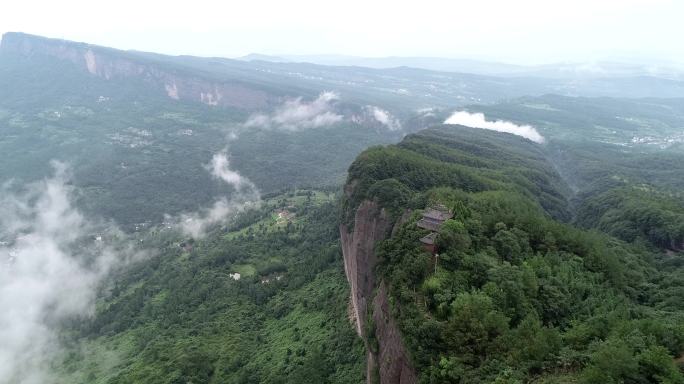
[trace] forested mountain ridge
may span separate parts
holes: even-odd
[[[146,82],[157,94],[176,100],[200,102],[207,105],[248,109],[263,108],[287,93],[267,81],[241,81],[239,76],[220,76],[210,70],[211,64],[205,69],[192,66],[192,58],[175,58],[141,52],[118,50],[89,44],[16,33],[7,33],[3,36],[0,52],[3,56],[18,59],[45,59],[50,58],[71,64],[76,68],[98,78],[111,81],[126,79]],[[297,93],[306,93],[307,89],[296,89]],[[315,95],[315,90],[309,89],[309,95]]]
[[[571,98],[555,95],[547,95],[540,97],[527,97],[488,106],[471,106],[468,110],[485,112],[490,118],[507,119],[533,125],[548,139],[545,148],[546,155],[572,190],[571,209],[576,224],[588,228],[596,228],[629,242],[644,241],[660,249],[680,249],[684,232],[681,226],[682,199],[681,192],[684,187],[684,130],[684,102],[680,99],[649,99]]]
[[[540,78],[486,76],[402,67],[382,69],[163,55],[121,50],[9,32],[0,45],[0,217],[0,298],[22,298],[12,284],[14,275],[43,284],[45,272],[57,283],[35,301],[39,310],[52,314],[77,295],[93,296],[72,316],[50,318],[39,311],[33,320],[43,333],[31,332],[17,344],[34,348],[31,337],[55,344],[35,361],[9,367],[13,384],[34,371],[61,383],[478,383],[599,384],[683,383],[681,363],[684,350],[684,130],[684,87],[680,80],[645,77]],[[88,286],[77,293],[63,288],[72,269],[41,268],[61,256],[71,267],[94,268],[97,276],[77,274]],[[494,130],[444,124],[454,112],[483,112],[479,124]],[[417,226],[430,209],[453,215],[436,230]],[[494,129],[537,132],[538,142]],[[103,252],[117,268],[98,270]],[[208,211],[209,224],[188,232]],[[19,263],[43,259],[39,267]],[[124,248],[139,252],[130,261]]]
[[[490,190],[506,190],[518,192],[534,200],[551,214],[559,218],[569,219],[568,205],[569,189],[547,158],[542,147],[518,136],[452,125],[446,125],[429,128],[408,136],[397,145],[372,148],[363,152],[349,168],[348,185],[353,186],[346,202],[353,208],[361,201],[371,196],[388,205],[405,203],[409,199],[408,190],[426,190],[440,186],[449,186],[471,192]]]
[[[80,188],[80,206],[91,213],[111,218],[124,227],[162,222],[164,215],[194,211],[233,191],[210,176],[205,169],[213,154],[225,150],[231,167],[252,181],[263,194],[298,187],[338,186],[344,181],[346,169],[358,153],[369,146],[396,142],[405,134],[442,121],[448,109],[473,103],[486,104],[527,95],[540,95],[551,92],[573,95],[615,94],[592,88],[595,82],[568,87],[536,79],[492,77],[430,71],[408,68],[376,69],[291,63],[247,62],[229,59],[163,55],[115,49],[18,33],[6,33],[0,46],[0,149],[6,156],[0,167],[0,177],[22,183],[41,179],[50,173],[49,160],[60,160],[73,165],[74,184]],[[506,102],[487,107],[486,112],[510,111],[506,117],[515,121],[535,121],[540,113],[551,113],[545,106],[558,110],[557,104],[576,104],[575,109],[551,117],[559,135],[563,135],[563,121],[574,125],[577,107],[586,108],[596,99],[577,99],[560,96],[538,96],[552,101],[534,100],[529,97],[518,104]],[[309,114],[303,124],[277,124],[297,107]],[[652,112],[676,121],[677,105],[674,101]],[[655,95],[667,96],[678,91],[676,82],[671,89],[654,82],[650,88]],[[593,109],[610,111],[611,104],[623,105],[625,101],[606,99]],[[649,120],[623,122],[633,129],[647,129]],[[638,110],[652,102],[633,101]],[[634,91],[643,88],[626,86]]]
[[[339,207],[333,202],[341,198],[328,192],[296,191],[266,199],[265,205],[212,230],[204,240],[190,240],[156,227],[138,234],[147,246],[161,249],[159,254],[109,279],[103,288],[94,318],[68,325],[62,337],[68,348],[55,362],[61,382],[268,382],[327,382],[434,383],[469,382],[601,383],[622,381],[628,383],[683,382],[675,360],[684,349],[683,272],[679,254],[665,256],[646,245],[633,245],[598,232],[586,232],[567,223],[581,221],[573,202],[572,188],[564,183],[549,155],[551,148],[514,135],[443,124],[412,134],[397,145],[366,149],[349,168],[348,182]],[[428,232],[416,226],[423,209],[445,204],[456,216],[444,224],[438,233],[439,259],[432,256],[419,241]],[[352,290],[345,287],[341,259]],[[586,203],[587,212],[604,214]],[[350,319],[364,345],[355,337]],[[604,190],[621,192],[612,184]]]
[[[361,332],[369,350],[369,375],[383,383],[414,382],[537,382],[541,383],[684,382],[684,377],[674,361],[684,351],[683,305],[671,295],[682,291],[680,266],[668,271],[664,266],[682,265],[659,255],[660,251],[620,241],[600,233],[580,230],[558,220],[569,220],[558,213],[572,210],[566,199],[568,189],[548,180],[561,180],[548,158],[534,156],[547,150],[515,136],[444,125],[412,135],[396,146],[374,148],[362,153],[350,168],[341,231],[345,264],[357,305],[357,320],[365,326]],[[438,259],[425,250],[419,239],[430,232],[416,226],[421,211],[438,203],[450,208],[456,217],[445,222],[437,234]],[[587,202],[586,211],[600,213]],[[363,281],[372,281],[373,287],[364,286]],[[401,339],[390,336],[399,332]]]
[[[125,51],[88,44],[19,33],[5,33],[0,51],[3,56],[36,57],[47,56],[71,63],[90,74],[104,79],[125,78],[139,78],[155,86],[155,92],[171,99],[197,101],[205,104],[249,108],[262,107],[285,95],[314,96],[324,89],[333,89],[352,96],[357,102],[378,104],[400,114],[424,107],[450,107],[474,103],[491,103],[523,96],[538,96],[551,93],[564,96],[645,97],[684,97],[684,84],[680,81],[639,76],[627,77],[558,80],[530,77],[500,77],[433,71],[407,67],[381,69],[347,66],[331,66],[302,63],[280,63],[261,61],[244,61],[213,57],[173,56],[134,51]]]

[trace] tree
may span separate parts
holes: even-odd
[[[462,221],[451,219],[445,221],[439,229],[438,244],[441,249],[447,249],[445,250],[454,249],[464,252],[470,248],[472,241]]]
[[[471,293],[463,293],[458,295],[452,304],[451,313],[446,332],[447,336],[447,342],[453,350],[458,351],[463,357],[463,361],[472,364],[477,364],[487,355],[489,350],[496,350],[500,348],[500,337],[508,331],[508,319],[494,307],[493,300],[482,292],[475,291]]]

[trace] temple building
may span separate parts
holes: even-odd
[[[437,250],[436,240],[437,234],[436,232],[431,232],[431,233],[421,238],[420,241],[423,245],[425,250],[433,254],[433,255],[436,254]]]
[[[428,230],[432,232],[419,240],[424,245],[425,249],[433,254],[437,254],[436,237],[441,225],[447,220],[453,218],[453,214],[444,206],[440,204],[433,207],[426,208],[423,213],[421,218],[417,223],[417,227]]]
[[[445,220],[452,219],[453,215],[444,205],[437,205],[437,206],[430,208],[424,210],[422,219],[418,221],[417,226],[421,228],[429,230],[435,232],[437,232]]]

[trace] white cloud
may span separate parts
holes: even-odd
[[[363,108],[363,113],[352,116],[350,120],[355,123],[363,125],[378,126],[378,124],[390,131],[396,131],[402,128],[401,122],[389,112],[376,106],[368,105]]]
[[[221,180],[230,185],[234,186],[236,190],[241,190],[245,188],[256,190],[255,185],[249,180],[230,168],[227,149],[213,155],[211,162],[207,166],[207,168],[214,177]]]
[[[296,131],[327,126],[334,124],[343,120],[343,116],[335,112],[333,108],[333,102],[340,98],[335,92],[327,92],[323,92],[314,100],[310,102],[303,101],[301,97],[285,101],[281,106],[277,107],[273,113],[269,114],[253,114],[244,124],[245,127],[257,127],[273,129],[280,129],[290,131]]]
[[[23,384],[42,383],[50,381],[48,363],[60,349],[54,327],[64,320],[93,314],[97,287],[109,272],[131,260],[134,254],[130,249],[116,249],[101,241],[97,243],[92,236],[101,226],[94,225],[72,206],[72,192],[67,183],[67,167],[55,162],[55,176],[27,186],[18,192],[5,185],[0,194],[0,238],[3,242],[0,246],[0,379]]]
[[[483,113],[470,113],[466,111],[458,111],[449,116],[444,123],[461,125],[473,128],[479,128],[514,134],[521,136],[538,143],[544,143],[545,139],[532,125],[518,125],[512,122],[503,120],[487,121]]]
[[[211,162],[204,167],[215,177],[234,188],[229,197],[223,197],[215,201],[212,206],[198,211],[182,214],[175,218],[167,216],[167,220],[173,222],[186,234],[195,238],[202,237],[210,227],[235,217],[240,213],[248,209],[257,207],[260,203],[260,192],[254,183],[234,170],[230,168],[228,149],[227,148],[213,155]],[[230,134],[229,141],[236,138],[235,132]]]
[[[401,124],[392,114],[387,111],[376,106],[366,106],[366,110],[374,120],[380,123],[384,126],[391,131],[393,131],[401,129]]]

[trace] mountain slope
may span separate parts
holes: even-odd
[[[54,361],[56,382],[63,383],[333,383],[358,383],[364,381],[363,348],[347,321],[347,289],[342,272],[336,232],[335,195],[311,191],[300,191],[267,200],[260,209],[251,211],[224,229],[217,229],[201,240],[185,240],[177,234],[156,228],[139,235],[144,242],[159,249],[159,253],[108,279],[102,290],[94,316],[65,326],[62,337],[67,347]]]
[[[547,154],[573,190],[572,204],[576,223],[582,227],[599,229],[627,241],[645,242],[658,249],[677,250],[681,248],[684,231],[680,224],[680,216],[684,208],[681,195],[684,177],[684,130],[684,104],[681,99],[654,99],[570,98],[552,95],[540,97],[529,97],[489,106],[471,106],[468,110],[484,112],[489,120],[504,119],[534,125],[547,139]]]
[[[56,380],[67,383],[187,382],[372,382],[391,383],[442,382],[636,383],[684,382],[675,361],[684,352],[684,275],[681,258],[684,164],[681,149],[681,99],[622,99],[570,97],[566,95],[684,96],[679,81],[641,77],[579,80],[493,77],[405,68],[379,69],[160,55],[132,52],[20,34],[6,34],[0,47],[0,179],[10,198],[32,189],[25,184],[51,173],[51,160],[67,162],[71,181],[80,212],[119,224],[127,233],[113,231],[115,240],[149,250],[149,255],[103,280],[93,316],[40,325],[57,330],[65,351],[52,361]],[[536,126],[548,140],[542,146],[517,136],[445,124],[415,132],[446,117],[447,109],[468,104],[468,110],[486,112],[488,116]],[[177,233],[172,224],[193,222],[193,214],[242,194],[244,185],[250,188],[248,203],[224,216],[194,240]],[[416,226],[423,210],[442,204],[457,215],[433,235],[440,254],[434,257],[420,241],[429,232]],[[14,243],[30,243],[23,226],[9,227],[10,239],[0,238],[7,265],[14,263]],[[72,246],[87,250],[111,239],[88,232]],[[347,176],[340,216],[333,193]],[[20,216],[34,202],[13,199]]]
[[[5,34],[0,52],[0,150],[5,155],[0,170],[0,180],[13,180],[18,184],[39,179],[51,173],[50,160],[68,162],[73,172],[73,181],[80,191],[80,207],[127,227],[146,222],[160,223],[165,215],[193,211],[209,205],[218,198],[231,195],[234,189],[213,177],[206,168],[215,154],[225,152],[230,165],[253,181],[262,193],[272,193],[286,188],[337,185],[343,180],[347,165],[365,146],[394,141],[401,135],[368,118],[365,106],[353,103],[348,95],[340,96],[344,99],[321,107],[313,104],[324,86],[313,84],[304,89],[295,81],[267,75],[241,64],[232,71],[218,59],[221,71],[214,70],[213,60],[183,57],[176,58],[136,52],[125,52],[84,44],[17,34]],[[345,117],[330,124],[304,129],[244,125],[250,117],[279,113],[287,115],[288,109],[310,108],[313,120],[317,113]],[[344,138],[355,138],[344,141],[345,145],[336,145]]]
[[[627,244],[601,234],[586,232],[552,219],[569,207],[562,203],[565,190],[548,181],[561,179],[539,146],[514,136],[444,125],[408,137],[399,145],[365,151],[352,165],[347,185],[346,224],[341,227],[345,263],[360,332],[369,350],[369,377],[377,376],[382,383],[415,382],[477,382],[603,383],[612,381],[643,382],[684,380],[673,359],[684,351],[684,328],[680,327],[684,306],[658,293],[679,286],[682,270],[660,270],[665,263],[649,250]],[[440,203],[454,211],[454,220],[447,220],[438,233],[439,258],[434,258],[418,240],[430,232],[416,226],[422,210]]]

